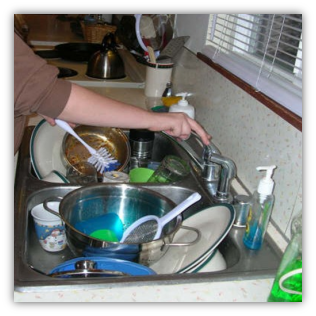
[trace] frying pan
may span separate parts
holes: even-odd
[[[54,50],[49,50],[37,51],[36,54],[43,58],[61,58],[67,60],[81,62],[88,62],[90,58],[93,54],[101,49],[101,44],[91,43],[66,43],[62,44],[56,45]]]
[[[90,58],[93,54],[101,49],[101,44],[89,43],[66,43],[64,44],[60,44],[56,46],[55,47],[55,48],[63,59],[74,61],[89,61]]]

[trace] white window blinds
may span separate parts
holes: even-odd
[[[245,81],[259,91],[263,93],[301,117],[302,115],[302,14],[211,14],[210,17],[208,34],[205,47],[202,52],[204,54],[220,65]]]

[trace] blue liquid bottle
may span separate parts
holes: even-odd
[[[270,218],[274,202],[273,187],[274,189],[274,182],[272,179],[273,170],[277,167],[273,165],[274,166],[262,167],[257,167],[257,171],[266,170],[266,176],[260,180],[257,191],[255,191],[252,197],[250,204],[249,212],[246,224],[246,228],[244,236],[243,241],[246,247],[250,249],[257,250],[261,248],[267,228]]]

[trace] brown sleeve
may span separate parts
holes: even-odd
[[[47,64],[45,60],[36,55],[20,37],[14,33],[14,153],[16,153],[22,140],[26,120],[26,116],[32,113],[39,113],[54,118],[58,116],[63,110],[69,98],[71,90],[71,83],[62,79],[57,78],[59,70],[55,67]]]
[[[38,113],[46,115],[53,118],[58,116],[64,108],[68,100],[71,89],[71,83],[62,79],[57,79],[58,69],[54,66],[48,65],[46,61],[35,54],[21,38],[14,33],[14,117],[28,115],[32,113]]]

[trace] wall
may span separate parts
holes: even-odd
[[[192,94],[188,99],[196,108],[196,118],[212,136],[214,144],[218,146],[223,154],[233,159],[236,163],[238,176],[250,191],[255,190],[262,174],[256,171],[256,166],[276,164],[277,168],[274,173],[275,187],[274,193],[276,198],[271,219],[286,236],[290,238],[290,230],[289,225],[292,217],[302,209],[302,133],[293,127],[281,118],[206,64],[198,59],[195,54],[184,48],[177,57],[177,62],[173,72],[173,81],[175,92],[187,91]]]

